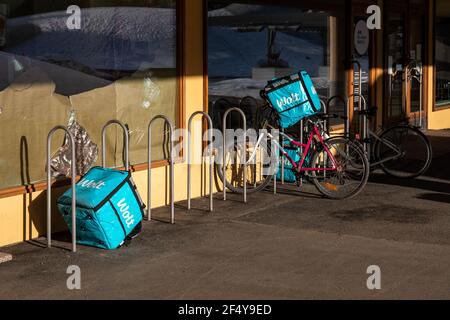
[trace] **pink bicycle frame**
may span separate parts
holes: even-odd
[[[309,136],[307,144],[300,143],[294,140],[285,134],[281,133],[282,136],[287,137],[291,145],[304,149],[302,158],[299,163],[296,163],[289,155],[283,147],[284,146],[279,146],[283,156],[287,158],[297,172],[318,171],[336,171],[338,167],[336,159],[330,151],[325,143],[323,138],[320,133],[318,127],[314,126],[312,131]],[[327,154],[330,158],[332,162],[332,168],[303,168],[306,160],[306,156],[309,152],[313,143],[314,137],[317,137],[319,141],[322,145]]]

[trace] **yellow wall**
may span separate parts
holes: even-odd
[[[36,192],[36,193],[0,199],[0,247],[7,245],[24,241],[46,233],[46,192]],[[184,28],[185,36],[184,58],[186,79],[185,84],[185,128],[187,128],[187,120],[194,111],[203,110],[203,41],[201,36],[203,31],[202,22],[202,0],[190,0],[186,7],[185,24]],[[152,170],[153,187],[152,192],[152,207],[159,207],[167,204],[169,187],[167,184],[168,168],[159,168]],[[203,166],[194,164],[193,169],[192,197],[198,197],[208,192],[208,170]],[[187,166],[184,162],[175,166],[175,201],[187,199]],[[143,199],[146,203],[147,187],[147,171],[135,172],[133,177]],[[53,209],[54,231],[60,231],[66,228],[54,205]],[[195,150],[200,150],[201,145],[199,139],[192,139]],[[54,204],[57,197],[64,190],[53,190]],[[193,126],[198,129],[201,127],[200,117]],[[162,188],[162,184],[166,184],[166,189]],[[176,209],[175,214],[179,213],[180,209]],[[197,177],[203,177],[202,181]]]
[[[446,109],[433,111],[434,102],[433,100],[433,96],[430,95],[428,99],[429,99],[428,107],[428,129],[433,130],[449,129],[450,127],[450,109]],[[432,83],[430,86],[432,91],[434,89],[432,85]]]
[[[432,130],[449,129],[450,127],[450,109],[445,109],[433,111],[434,107],[434,93],[435,89],[433,85],[434,85],[434,68],[431,66],[427,66],[428,84],[428,89],[427,87],[428,94],[427,98],[428,114],[428,129]],[[434,40],[433,36],[434,22],[434,0],[429,2],[430,7],[429,30],[429,36],[428,51],[429,57],[432,57],[434,53],[433,50],[433,44]]]

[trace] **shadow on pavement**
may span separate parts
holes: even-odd
[[[369,220],[393,223],[410,224],[428,224],[431,220],[431,216],[427,211],[405,207],[389,205],[381,205],[377,206],[374,206],[363,208],[356,210],[352,209],[348,210],[339,210],[332,213],[331,216],[345,222],[361,222]]]
[[[450,192],[450,133],[439,135],[435,134],[427,135],[432,145],[433,151],[433,161],[428,171],[424,175],[424,177],[442,180],[447,180],[447,182],[443,181],[439,181],[425,180],[420,178],[414,179],[400,179],[391,177],[383,173],[375,173],[371,175],[370,181],[373,183],[386,184],[419,189],[436,192],[440,194],[428,194],[424,195],[423,199],[442,202],[450,202],[448,199]]]
[[[450,194],[440,193],[427,193],[420,195],[416,198],[420,199],[432,201],[437,202],[446,203],[450,204]]]
[[[425,176],[446,180],[450,180],[450,134],[447,136],[428,136],[433,148],[433,161],[430,168],[426,173]]]
[[[442,193],[442,192],[450,194],[450,180],[448,183],[444,182],[427,180],[423,180],[419,178],[415,179],[400,179],[391,177],[383,173],[378,174],[376,173],[371,175],[370,182],[374,183],[392,185],[413,188]]]

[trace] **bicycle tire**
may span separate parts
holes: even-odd
[[[400,150],[402,150],[403,156],[389,161],[381,162],[380,166],[383,171],[390,176],[402,179],[411,179],[416,178],[424,174],[430,166],[432,161],[432,149],[431,144],[426,136],[417,128],[407,125],[399,125],[390,128],[382,132],[379,139],[389,141],[395,145],[398,145],[397,141],[393,141],[392,137],[397,137],[401,131],[408,133],[405,136],[411,141],[401,142]],[[414,145],[413,149],[414,149],[413,155],[417,158],[419,152],[424,151],[426,154],[423,159],[413,159],[411,160],[405,159],[408,154],[412,154],[402,149],[405,143],[406,146],[410,145]],[[374,151],[377,161],[381,161],[384,157],[383,146],[384,144],[380,141],[378,139],[374,147]],[[417,168],[414,168],[410,165],[413,160],[416,160]],[[416,139],[411,139],[412,136]],[[420,164],[421,161],[424,164]]]
[[[333,145],[342,144],[345,146],[345,150],[352,150],[347,153],[351,152],[358,158],[353,161],[352,168],[360,173],[357,177],[358,182],[354,188],[346,192],[342,192],[343,185],[341,180],[345,179],[345,174],[351,175],[356,178],[356,175],[347,170],[348,166],[344,166],[341,162],[340,165],[345,168],[345,172],[335,171],[326,172],[318,171],[311,171],[311,180],[319,192],[323,195],[334,200],[340,200],[352,198],[360,194],[365,187],[368,181],[370,173],[370,165],[366,155],[361,145],[351,141],[347,138],[341,137],[335,137],[324,141],[328,149],[332,152],[338,148],[333,148]],[[313,155],[311,165],[318,168],[318,163],[323,162],[323,150],[316,150]],[[332,179],[333,182],[328,182],[322,183],[322,178],[326,178],[320,176],[327,173],[336,175],[336,180]],[[336,161],[339,161],[339,157],[335,157]],[[347,154],[347,159],[350,158]]]

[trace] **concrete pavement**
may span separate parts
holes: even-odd
[[[354,199],[337,202],[321,198],[310,185],[299,193],[292,187],[276,196],[268,192],[250,195],[248,205],[241,204],[241,197],[230,195],[230,201],[222,202],[219,194],[215,203],[216,211],[212,214],[205,211],[208,207],[208,199],[198,199],[193,204],[195,210],[188,214],[184,208],[186,203],[177,204],[176,225],[159,222],[145,223],[144,232],[128,246],[112,252],[83,247],[75,254],[56,248],[48,250],[38,246],[45,243],[45,238],[34,244],[24,244],[2,249],[14,255],[14,261],[0,265],[0,299],[15,299],[31,298],[42,299],[93,299],[116,298],[159,299],[421,299],[450,298],[450,169],[442,165],[450,162],[450,137],[433,135],[431,139],[435,147],[435,162],[426,177],[411,181],[392,179],[378,172],[373,175],[369,184],[362,194]],[[66,286],[68,265],[78,265],[81,269],[81,290],[69,291]],[[367,287],[367,266],[376,265],[381,268],[381,291],[370,291]],[[169,216],[166,208],[154,211],[155,216],[165,220]],[[55,244],[69,248],[69,244],[63,240]]]

